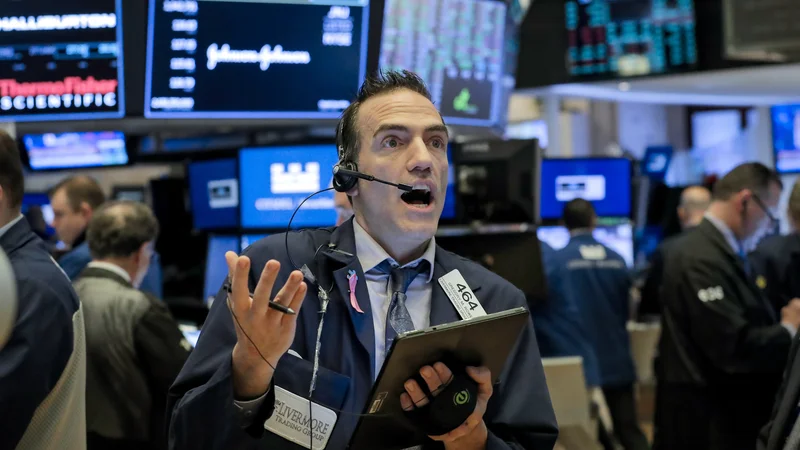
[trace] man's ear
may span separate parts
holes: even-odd
[[[86,218],[87,220],[90,219],[93,213],[93,210],[90,205],[86,202],[81,202],[79,209],[80,214]]]

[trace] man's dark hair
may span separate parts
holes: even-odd
[[[88,176],[82,175],[78,175],[66,178],[53,187],[50,192],[51,197],[59,191],[63,189],[66,195],[69,205],[73,211],[78,211],[82,203],[86,203],[94,210],[100,207],[107,200],[101,187],[96,180]]]
[[[343,111],[337,135],[337,143],[342,149],[337,148],[340,160],[355,162],[359,151],[359,131],[357,127],[357,118],[360,105],[370,98],[402,89],[406,89],[417,93],[432,101],[432,97],[423,80],[413,72],[404,70],[402,71],[380,71],[367,77],[358,92],[354,101]]]
[[[22,203],[24,192],[24,179],[19,149],[14,139],[6,132],[0,129],[0,185],[4,191],[4,195],[8,197],[10,207],[14,209],[19,208]]]
[[[800,178],[794,184],[791,191],[788,202],[788,212],[790,217],[795,221],[800,222]]]
[[[87,227],[87,240],[90,252],[94,259],[102,259],[114,257],[126,258],[130,256],[140,249],[142,245],[156,239],[159,229],[158,222],[150,208],[140,202],[126,201],[113,201],[104,205],[95,212]]]
[[[754,162],[738,165],[715,183],[712,196],[713,200],[726,201],[732,196],[746,189],[753,191],[756,195],[765,196],[768,194],[770,185],[774,184],[778,186],[782,189],[783,185],[779,175],[775,171],[760,163]]]
[[[595,217],[595,210],[590,202],[581,198],[570,200],[564,207],[563,212],[563,218],[564,224],[568,230],[572,230],[591,227],[594,223]]]

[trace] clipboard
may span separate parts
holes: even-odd
[[[347,448],[351,450],[401,450],[432,442],[428,437],[417,429],[405,416],[400,403],[400,396],[404,391],[404,383],[423,366],[433,364],[446,355],[453,355],[468,366],[486,366],[491,370],[493,384],[498,383],[512,350],[516,348],[520,335],[529,321],[529,313],[523,306],[515,309],[401,334],[395,340],[370,394],[368,401]]]

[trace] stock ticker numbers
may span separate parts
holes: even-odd
[[[122,96],[121,21],[118,2],[111,0],[84,0],[64,1],[42,0],[34,2],[5,2],[0,13],[0,119],[23,121],[28,120],[42,120],[121,117],[125,111]]]
[[[417,73],[425,80],[431,91],[435,103],[451,124],[482,125],[496,120],[499,106],[497,100],[501,93],[504,71],[504,51],[506,16],[506,4],[495,1],[455,0],[387,0],[385,5],[383,33],[380,58],[380,66],[385,69],[398,70],[406,69]]]
[[[690,69],[697,63],[697,56],[693,0],[566,0],[566,25],[568,36],[567,64],[569,75],[580,78],[617,76],[624,77],[667,73]]]
[[[225,118],[334,118],[349,105],[350,94],[356,90],[366,69],[367,0],[344,0],[321,4],[303,3],[289,0],[209,1],[185,0],[151,0],[148,40],[148,65],[145,90],[145,113],[146,117]]]

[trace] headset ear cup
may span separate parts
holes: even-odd
[[[338,173],[334,173],[333,182],[333,186],[336,191],[345,193],[351,190],[356,186],[358,179],[355,177]],[[353,162],[347,161],[337,165],[343,168],[352,171],[358,171],[357,165]]]

